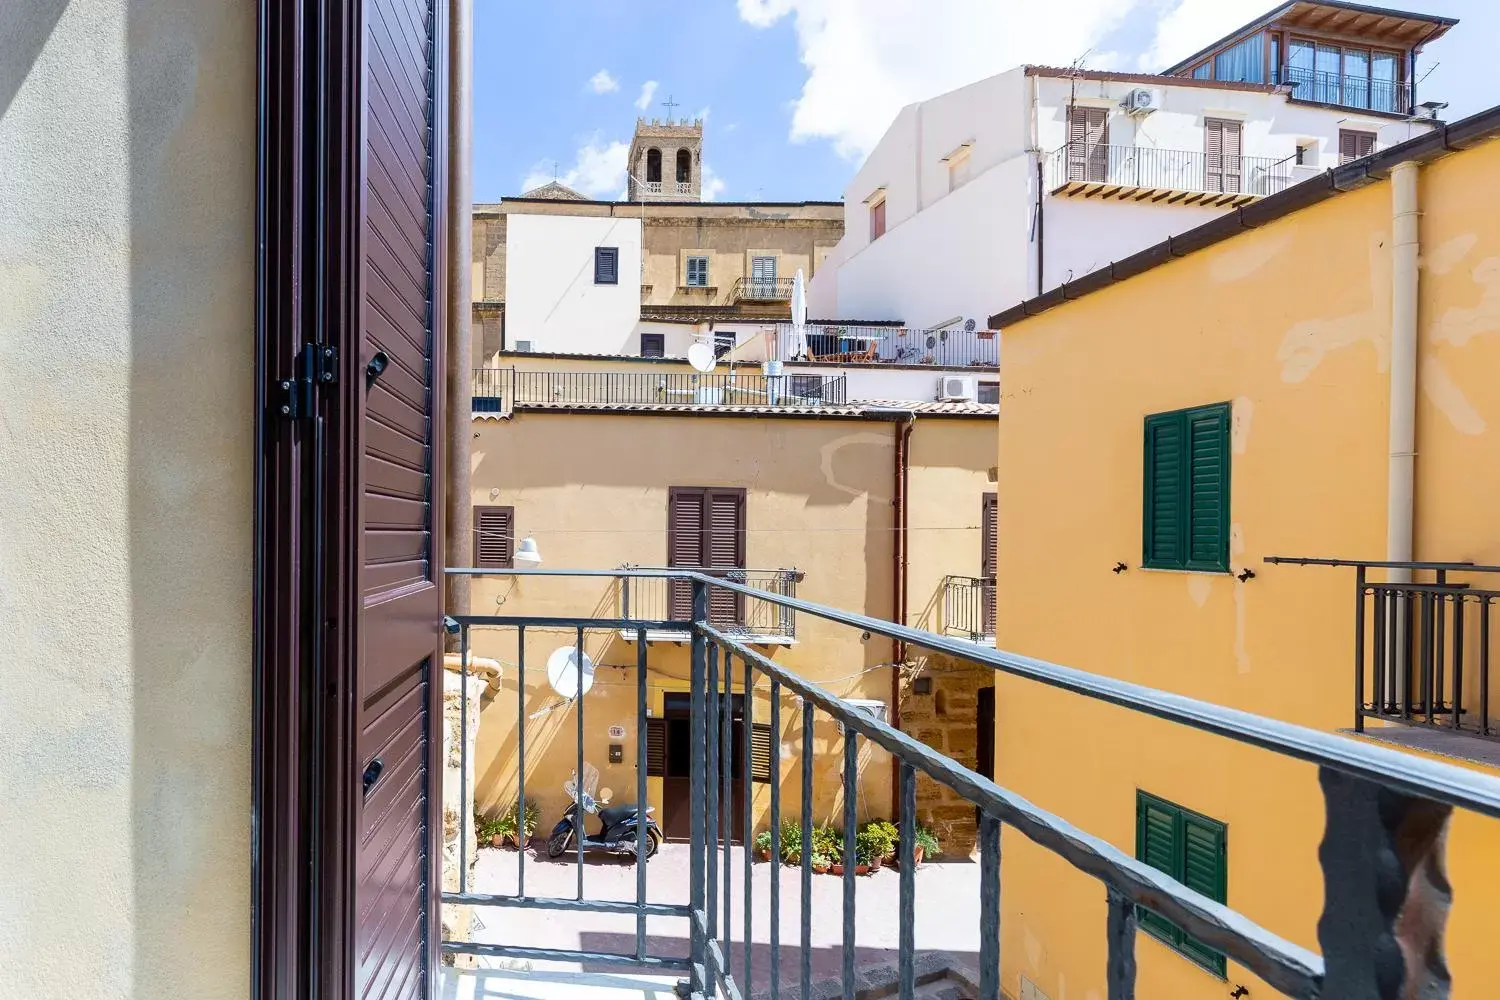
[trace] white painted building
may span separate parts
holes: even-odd
[[[1286,24],[1305,7],[1353,18],[1374,16],[1342,3],[1289,4],[1230,35],[1198,65],[1184,64],[1171,76],[1023,66],[903,109],[845,190],[845,235],[809,285],[811,315],[901,321],[909,327],[937,327],[972,317],[982,328],[991,313],[1208,221],[1240,204],[1274,193],[1342,162],[1410,138],[1432,126],[1428,118],[1410,115],[1415,90],[1403,81],[1370,84],[1370,49],[1355,50],[1344,40],[1347,70],[1365,66],[1364,78],[1323,74],[1304,84],[1254,82],[1296,75],[1271,61],[1281,48],[1312,45]],[[1383,32],[1420,28],[1427,15],[1391,15],[1381,22]],[[1414,65],[1416,46],[1388,42],[1406,68]],[[1338,47],[1317,43],[1318,58]]]
[[[642,220],[627,217],[512,213],[508,218],[508,252],[505,263],[507,325],[520,333],[515,345],[520,350],[546,344],[548,350],[582,354],[618,354],[635,333],[641,316],[641,288]]]

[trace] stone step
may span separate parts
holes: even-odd
[[[970,970],[954,962],[951,956],[938,953],[922,953],[915,956],[916,988],[914,996],[920,1000],[975,1000],[978,996],[978,976]],[[883,965],[856,970],[855,1000],[881,1000],[899,995],[899,968],[893,965]],[[844,993],[844,979],[829,979],[813,983],[807,997],[803,998],[798,985],[783,985],[778,994],[781,1000],[842,1000]],[[752,1000],[772,1000],[772,993],[768,988],[754,992]]]

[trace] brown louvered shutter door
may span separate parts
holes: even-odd
[[[1072,106],[1069,111],[1068,146],[1068,179],[1084,181],[1106,181],[1108,173],[1108,150],[1107,109]]]
[[[1232,193],[1241,191],[1242,163],[1242,124],[1236,121],[1216,119],[1205,119],[1205,190]]]
[[[668,532],[668,566],[698,568],[704,565],[706,554],[704,550],[706,492],[696,488],[673,488],[669,491]],[[688,581],[669,581],[668,617],[673,620],[692,620],[692,586]]]
[[[1374,152],[1375,134],[1357,130],[1345,130],[1341,129],[1339,133],[1340,151],[1340,162],[1345,163],[1369,155]]]
[[[647,724],[646,739],[646,772],[648,777],[666,777],[667,720],[660,718],[651,718],[646,720]]]
[[[708,494],[709,521],[705,549],[707,553],[707,564],[716,571],[744,568],[745,552],[745,492],[741,490],[710,490]],[[717,624],[734,625],[743,623],[742,610],[744,603],[740,595],[714,587],[710,592],[710,620]]]
[[[776,744],[771,725],[763,723],[752,723],[750,738],[751,746],[750,775],[752,782],[763,783],[771,782],[779,755],[779,748]]]
[[[995,627],[995,581],[997,569],[997,493],[987,493],[983,496],[981,539],[982,544],[981,561],[981,575],[985,582],[982,587],[984,633],[993,636]]]
[[[473,511],[473,565],[478,568],[511,568],[513,564],[514,542],[514,507],[476,506]]]

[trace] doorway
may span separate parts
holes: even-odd
[[[687,693],[667,693],[665,697],[663,714],[666,725],[666,742],[663,780],[662,813],[658,820],[668,840],[687,840],[691,833],[691,805],[690,762],[694,747],[691,731],[691,695]],[[744,704],[742,695],[732,695],[731,753],[729,762],[731,802],[729,840],[737,844],[743,840],[745,763],[744,758]]]
[[[978,773],[991,780],[995,779],[995,686],[980,688],[977,692],[976,721],[977,732],[976,769]],[[980,810],[976,809],[976,823],[981,819]]]

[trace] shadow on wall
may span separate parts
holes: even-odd
[[[28,0],[24,16],[17,16],[13,10],[7,15],[4,32],[0,34],[0,119],[4,118],[15,96],[32,71],[70,0]]]
[[[130,291],[128,561],[132,648],[131,840],[135,898],[118,904],[133,909],[133,956],[128,960],[137,1000],[165,997],[241,998],[250,990],[251,621],[254,368],[256,6],[227,0],[130,0],[124,48],[128,62]],[[74,16],[111,5],[73,0]]]

